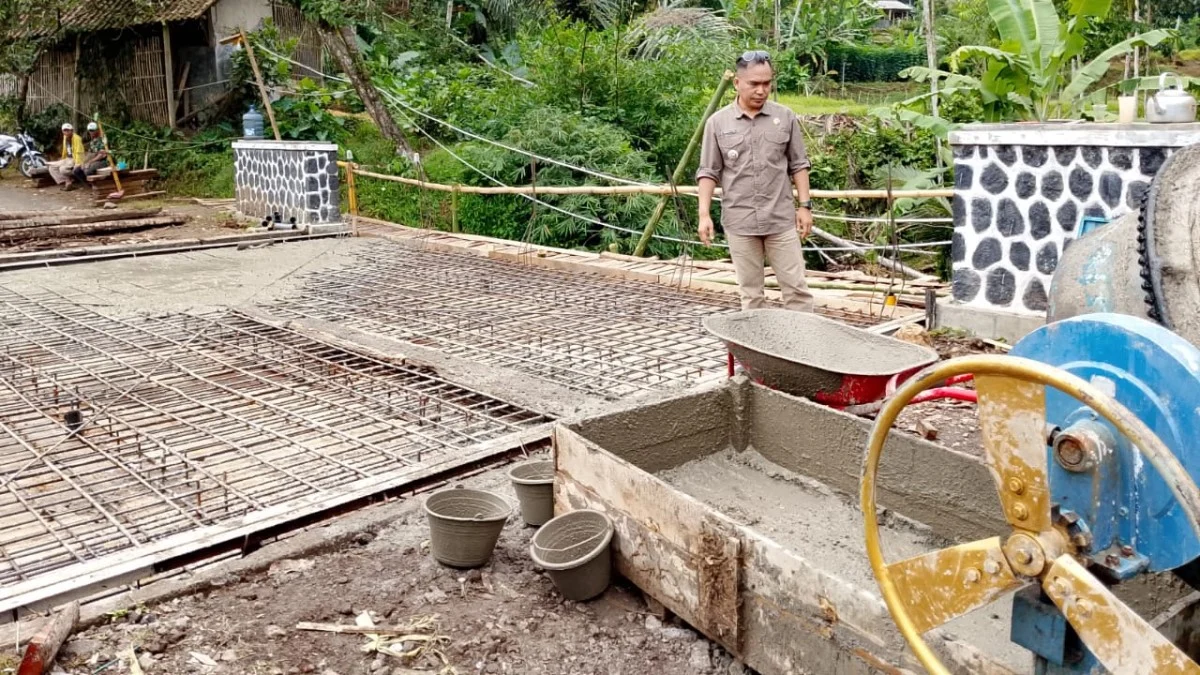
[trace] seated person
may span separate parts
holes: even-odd
[[[77,183],[82,184],[87,183],[87,177],[95,174],[101,169],[108,165],[104,141],[99,132],[97,123],[91,121],[87,128],[86,153],[84,160],[73,169],[73,177]]]
[[[77,164],[77,160],[81,161],[85,153],[84,145],[81,137],[75,134],[73,125],[65,122],[62,126],[62,146],[59,160],[48,164],[49,172],[54,181],[66,190],[74,189],[73,172]]]

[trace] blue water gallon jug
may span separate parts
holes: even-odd
[[[263,138],[263,126],[264,122],[262,114],[258,112],[252,104],[248,112],[243,115],[244,138],[259,139]]]

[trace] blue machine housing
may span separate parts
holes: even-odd
[[[1047,446],[1047,470],[1053,505],[1073,522],[1073,530],[1091,534],[1092,544],[1086,551],[1097,574],[1115,582],[1146,572],[1173,571],[1200,557],[1200,543],[1165,481],[1132,444],[1093,411],[1065,393],[1046,388],[1046,422],[1063,430],[1087,419],[1107,430],[1113,447],[1092,469],[1074,472],[1063,467]],[[1200,350],[1178,335],[1145,319],[1116,314],[1090,314],[1054,322],[1035,331],[1019,342],[1010,353],[1066,370],[1108,393],[1142,420],[1178,458],[1194,480],[1200,477]],[[1037,654],[1037,675],[1106,673],[1079,640],[1056,608],[1037,588],[1014,596],[1012,640]]]
[[[1090,314],[1047,324],[1020,341],[1010,352],[1066,370],[1108,393],[1142,420],[1170,449],[1194,479],[1200,478],[1200,371],[1200,350],[1184,339],[1151,321],[1117,314]],[[1092,534],[1092,562],[1109,569],[1114,579],[1125,579],[1143,570],[1155,572],[1176,569],[1200,556],[1200,543],[1165,481],[1131,444],[1092,411],[1068,395],[1049,388],[1046,393],[1046,421],[1063,429],[1082,419],[1095,419],[1109,430],[1117,448],[1093,470],[1079,473],[1062,468],[1047,447],[1048,478],[1053,502],[1064,511],[1073,511]]]

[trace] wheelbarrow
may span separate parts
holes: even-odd
[[[707,317],[704,321],[705,329],[726,343],[731,377],[737,362],[751,379],[765,386],[855,414],[866,414],[878,411],[884,399],[893,393],[898,385],[940,358],[933,350],[853,327],[812,314],[785,310],[761,309]],[[918,403],[943,397],[975,402],[975,391],[965,388],[946,386],[925,391],[910,403]],[[958,384],[970,379],[969,375],[947,381],[947,385]]]

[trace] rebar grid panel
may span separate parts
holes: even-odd
[[[471,255],[417,250],[381,241],[355,253],[357,265],[308,275],[296,297],[274,305],[270,310],[284,317],[322,319],[425,346],[480,362],[506,366],[547,379],[581,392],[615,400],[635,393],[691,384],[703,377],[724,372],[726,364],[725,346],[702,328],[702,318],[738,309],[739,301],[731,295],[705,291],[674,289],[664,285],[545,269]],[[857,325],[871,325],[880,321],[866,314],[823,308],[825,316]]]
[[[0,588],[189,530],[232,521],[254,511],[282,505],[302,497],[333,492],[352,482],[407,467],[442,463],[477,445],[548,422],[548,418],[447,382],[429,370],[376,360],[229,312],[130,319],[108,318],[47,293],[30,296],[0,289],[0,527]],[[76,409],[90,423],[69,440],[67,413]]]

